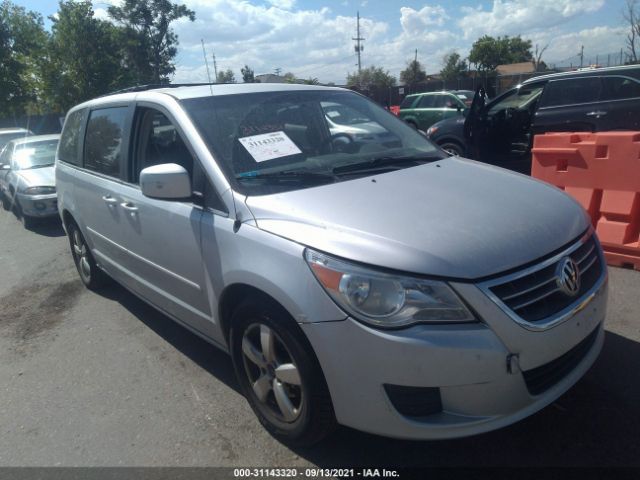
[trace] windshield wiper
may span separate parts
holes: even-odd
[[[372,170],[386,169],[389,167],[407,163],[423,163],[441,160],[441,159],[445,158],[440,155],[431,155],[427,156],[390,156],[380,157],[370,160],[346,165],[334,168],[332,172],[337,175],[355,172],[362,172]]]
[[[268,172],[263,173],[257,172],[247,172],[237,175],[236,178],[239,181],[270,179],[278,180],[282,179],[286,180],[291,179],[308,180],[333,181],[335,177],[332,174],[315,172],[300,170],[284,170],[286,171]]]

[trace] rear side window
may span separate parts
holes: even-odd
[[[80,157],[78,153],[78,144],[80,136],[80,132],[85,111],[83,110],[78,110],[69,114],[65,122],[60,141],[58,151],[58,158],[62,161],[76,165],[80,165]]]
[[[603,77],[603,87],[602,100],[617,100],[635,98],[640,97],[640,83],[633,79],[625,77]]]
[[[90,115],[85,136],[84,167],[103,174],[115,177],[119,177],[122,158],[122,150],[123,134],[128,108],[123,106],[103,109],[93,110]]]
[[[581,104],[595,102],[600,99],[601,81],[601,77],[585,77],[578,78],[550,81],[545,90],[543,97],[541,106],[546,107],[568,105]]]
[[[421,99],[419,103],[418,108],[434,108],[434,107],[436,100],[436,96],[434,95],[426,95],[421,98]]]

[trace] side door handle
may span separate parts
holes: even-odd
[[[586,113],[586,116],[591,117],[598,117],[607,115],[608,112],[606,111],[594,111]]]
[[[121,207],[126,210],[133,213],[138,211],[138,207],[137,207],[133,204],[129,202],[123,202],[122,204],[121,202]]]
[[[102,196],[102,200],[109,205],[114,205],[118,203],[118,200],[110,195],[104,195],[106,196]]]

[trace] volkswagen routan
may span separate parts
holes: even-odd
[[[405,439],[442,439],[476,434],[511,424],[543,408],[576,383],[595,361],[603,345],[608,276],[600,245],[583,208],[558,188],[509,171],[448,155],[401,120],[359,94],[338,88],[280,84],[246,84],[136,88],[82,103],[68,112],[56,158],[58,206],[81,281],[95,291],[112,279],[199,336],[230,354],[241,389],[264,428],[283,441],[305,445],[318,441],[340,424],[376,434]],[[332,128],[329,123],[343,124],[342,111],[358,118],[358,133]]]

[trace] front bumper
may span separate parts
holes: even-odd
[[[528,416],[552,402],[579,380],[596,360],[604,342],[604,320],[607,298],[607,277],[605,273],[600,280],[592,301],[569,320],[547,331],[530,331],[515,323],[476,286],[468,284],[453,285],[485,322],[459,325],[420,325],[404,330],[384,331],[371,328],[351,319],[343,321],[306,324],[301,325],[314,348],[328,384],[338,422],[363,431],[397,438],[416,439],[444,439],[478,434],[511,424]],[[441,412],[417,418],[400,414],[385,391],[384,385],[438,388],[440,393],[442,408]],[[538,396],[531,394],[522,373],[552,362],[581,344],[593,331],[595,338],[588,349],[562,378]],[[514,355],[519,358],[519,369],[508,368],[508,359]]]
[[[16,195],[22,214],[32,217],[48,217],[58,215],[57,194],[37,195],[27,195],[19,193]]]

